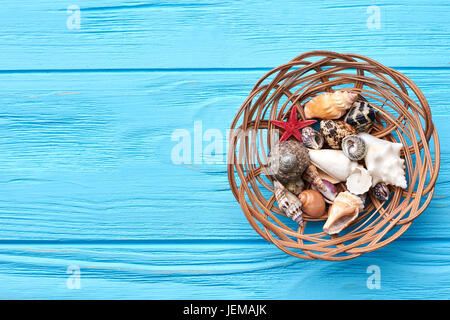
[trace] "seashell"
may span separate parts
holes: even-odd
[[[370,104],[364,101],[358,101],[353,103],[352,107],[345,117],[344,121],[349,124],[353,126],[358,133],[361,132],[368,131],[372,125],[375,120],[376,115],[375,110]]]
[[[326,205],[323,197],[318,191],[314,190],[306,190],[302,192],[298,197],[302,204],[302,210],[307,214],[312,217],[320,217],[324,215],[326,211]]]
[[[364,204],[361,198],[347,191],[343,192],[340,192],[330,207],[328,213],[328,219],[323,227],[323,231],[330,235],[338,233],[348,226],[357,218],[359,213],[364,209]]]
[[[317,150],[322,148],[324,143],[324,139],[322,135],[311,127],[306,127],[302,129],[302,137],[304,145],[309,148]]]
[[[319,175],[317,168],[313,165],[309,165],[305,171],[302,176],[304,180],[310,183],[314,186],[321,191],[325,192],[326,188],[320,176]]]
[[[303,144],[296,140],[286,140],[275,145],[269,153],[268,162],[268,173],[273,176],[283,184],[298,181],[309,164],[309,160],[308,149]]]
[[[297,196],[304,190],[304,182],[302,179],[298,179],[300,180],[289,182],[287,182],[285,186],[290,192]]]
[[[381,201],[386,201],[389,199],[390,195],[390,191],[388,187],[385,183],[381,182],[378,182],[372,189],[372,193],[375,197],[376,198]]]
[[[305,108],[304,109],[306,118],[337,119],[343,116],[352,105],[358,98],[358,94],[348,91],[343,90],[339,90],[332,93],[326,92],[319,95],[313,98],[305,104]]]
[[[364,158],[367,152],[367,147],[365,141],[361,138],[356,135],[350,135],[342,139],[342,150],[347,157],[351,160],[356,161],[360,160]]]
[[[324,120],[320,122],[320,127],[319,131],[323,136],[325,140],[330,147],[334,149],[341,149],[341,143],[343,138],[350,135],[356,135],[357,133],[353,127],[344,121]]]
[[[363,167],[359,165],[355,169],[351,175],[347,179],[346,184],[348,191],[356,195],[360,195],[364,194],[371,188],[372,184],[372,178],[367,170]]]
[[[401,143],[394,143],[374,137],[372,135],[365,133],[361,133],[357,135],[362,138],[367,144],[367,153],[365,157],[365,161],[366,167],[372,177],[372,186],[375,186],[377,183],[382,182],[406,189],[407,185],[405,174],[405,166],[404,164],[405,160],[400,158],[400,151],[403,147]]]
[[[309,150],[309,156],[312,164],[323,171],[329,175],[333,178],[340,182],[345,181],[350,175],[356,167],[358,163],[347,158],[342,150],[323,149],[319,150]]]
[[[324,183],[326,190],[324,191],[318,190],[313,184],[312,189],[318,191],[324,196],[325,200],[325,202],[330,203],[335,199],[337,194],[338,194],[336,186],[329,181],[325,179],[322,179],[323,184]]]
[[[289,191],[278,181],[274,181],[275,191],[275,197],[278,203],[280,209],[289,217],[301,225],[303,221],[302,216],[301,201],[293,194]]]
[[[333,177],[328,174],[319,168],[317,168],[319,175],[322,179],[322,180],[326,180],[333,184],[336,184],[341,182],[340,180]]]

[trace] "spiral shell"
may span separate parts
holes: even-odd
[[[304,180],[310,183],[322,192],[326,192],[326,187],[323,182],[322,179],[319,174],[317,169],[313,164],[309,165],[305,171],[302,176]]]
[[[301,179],[300,179],[296,181],[291,181],[286,183],[286,188],[292,193],[297,196],[304,190],[304,181]]]
[[[269,153],[268,162],[268,173],[273,176],[283,184],[287,184],[289,182],[295,182],[301,179],[303,173],[309,164],[309,158],[308,149],[303,144],[296,140],[288,140],[276,144]]]
[[[341,148],[341,143],[343,138],[350,135],[356,135],[357,133],[353,127],[344,121],[324,120],[320,122],[320,127],[319,131],[323,136],[328,145],[332,148],[338,150]]]
[[[364,158],[367,152],[367,146],[364,140],[361,138],[355,135],[350,135],[343,138],[341,146],[342,146],[342,150],[347,157],[351,160],[356,161],[360,160]]]
[[[339,90],[332,93],[326,92],[319,95],[313,98],[307,102],[304,109],[306,118],[337,119],[343,116],[351,106],[358,98],[358,94],[348,91],[343,90]]]
[[[381,201],[386,201],[389,199],[390,195],[390,191],[388,187],[385,183],[381,182],[379,182],[372,188],[372,192],[375,197],[376,198]]]
[[[302,216],[303,212],[301,208],[301,201],[293,194],[284,187],[279,181],[274,181],[275,193],[275,197],[278,203],[279,208],[289,217],[301,225],[303,221]]]
[[[302,129],[302,137],[304,145],[309,148],[313,149],[318,150],[322,148],[324,143],[324,139],[322,135],[311,127],[306,127]]]
[[[358,133],[366,131],[370,128],[375,120],[376,115],[375,110],[371,105],[364,101],[358,101],[353,103],[352,107],[345,117],[344,121],[349,124],[353,126]]]

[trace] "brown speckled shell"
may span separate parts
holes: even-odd
[[[357,133],[353,127],[347,123],[343,121],[325,120],[321,120],[320,127],[319,131],[323,136],[328,145],[332,148],[337,150],[341,149],[341,143],[343,138],[350,135],[356,135]]]
[[[285,185],[289,182],[297,181],[301,178],[303,173],[308,166],[310,160],[308,150],[303,144],[296,140],[288,140],[279,143],[273,147],[269,154],[268,163],[268,173],[283,184]]]

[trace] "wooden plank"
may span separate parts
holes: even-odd
[[[81,21],[79,29],[68,28],[67,21],[75,13],[66,11],[71,2],[25,0],[18,3],[14,1],[4,1],[0,15],[0,44],[2,55],[0,70],[59,69],[76,69],[215,68],[227,68],[274,67],[286,62],[303,52],[314,50],[330,50],[340,52],[353,52],[369,56],[391,66],[448,67],[449,36],[450,30],[448,19],[450,8],[447,0],[442,0],[425,3],[419,0],[399,1],[380,0],[374,3],[351,0],[321,1],[269,0],[254,2],[211,0],[201,0],[190,2],[178,0],[149,2],[142,0],[127,2],[116,0],[105,1],[81,0],[73,2],[81,8]],[[370,19],[377,13],[368,8],[375,3],[380,13],[380,26],[378,30]]]
[[[406,241],[400,240],[371,254],[353,260],[337,263],[321,261],[303,261],[286,255],[269,244],[264,243],[182,244],[120,245],[116,244],[98,245],[0,245],[0,281],[4,284],[0,289],[0,299],[215,299],[448,299],[450,292],[448,285],[450,278],[450,243],[446,241]],[[369,266],[378,266],[380,273],[380,289],[368,289],[367,282],[373,271],[367,271]],[[73,273],[68,271],[69,267],[80,272],[80,289],[71,289],[76,285],[69,278]]]
[[[3,74],[0,84],[0,223],[0,241],[64,241],[207,240],[260,239],[249,225],[229,190],[225,163],[181,165],[173,164],[170,152],[177,142],[170,139],[175,129],[185,129],[192,133],[194,121],[202,121],[203,130],[216,129],[225,134],[234,115],[253,85],[264,72],[259,71],[211,72],[110,72]],[[450,81],[450,70],[424,70],[419,68],[404,70],[422,89],[429,100],[442,143],[442,165],[435,198],[426,212],[416,221],[402,238],[446,240],[450,238],[450,217],[445,213],[450,203],[448,196],[450,164],[449,132],[446,128],[450,106],[444,89]]]

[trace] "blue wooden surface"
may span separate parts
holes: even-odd
[[[450,296],[450,224],[448,191],[450,187],[449,62],[450,7],[448,1],[320,1],[100,1],[3,1],[0,15],[0,209],[0,298],[52,298],[247,299],[315,299],[319,298],[380,299],[431,298],[447,300]],[[347,262],[302,261],[287,255],[260,238],[249,225],[229,190],[225,163],[187,165],[176,165],[171,160],[171,134],[177,129],[193,130],[194,121],[201,121],[204,129],[218,129],[225,134],[235,113],[256,81],[269,69],[286,62],[300,53],[315,49],[360,53],[400,70],[418,84],[429,101],[441,141],[441,170],[434,198],[429,207],[400,239],[377,251]],[[73,30],[66,28],[67,7],[74,4],[81,8],[81,29]],[[370,290],[366,284],[370,264],[380,266],[382,288]],[[69,265],[81,269],[81,289],[70,289],[67,285]],[[369,29],[367,7],[375,4],[380,8],[380,29]]]

